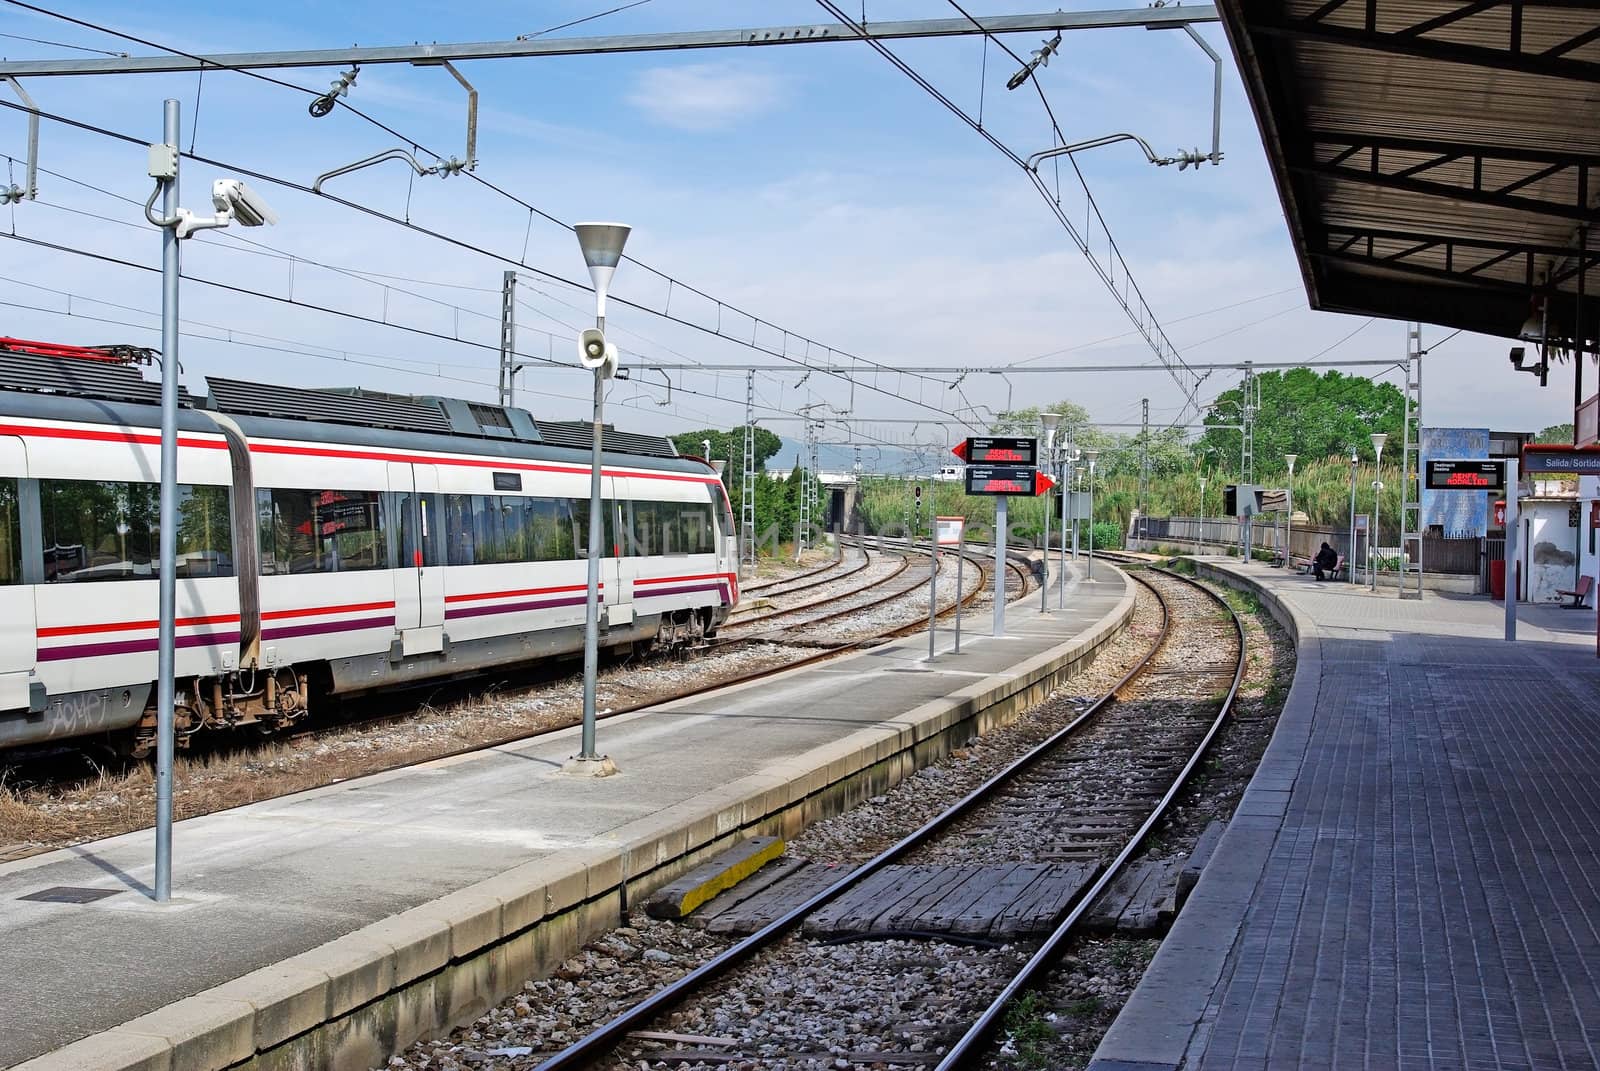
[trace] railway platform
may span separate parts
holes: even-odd
[[[1147,973],[1094,1055],[1093,1071],[1295,1068],[1593,1068],[1600,1064],[1600,798],[1600,663],[1595,656],[1595,613],[1523,607],[1516,644],[1503,641],[1503,603],[1431,593],[1420,603],[1230,559],[1210,559],[1200,568],[1234,586],[1252,588],[1297,640],[1297,671],[1273,739],[1218,848]]]
[[[878,792],[1048,694],[1088,660],[1133,614],[1133,585],[1108,563],[1097,563],[1094,583],[1069,564],[1067,609],[1041,615],[1036,594],[1009,604],[1005,639],[989,637],[990,617],[968,614],[959,656],[942,631],[937,659],[928,664],[925,633],[826,662],[601,721],[598,741],[621,771],[596,779],[561,772],[577,746],[577,728],[177,823],[174,837],[173,901],[157,906],[151,896],[155,836],[148,830],[0,866],[0,1066],[42,1071],[113,1069],[371,1068],[414,1039],[469,1021],[618,922],[631,904],[746,836],[791,832]]]

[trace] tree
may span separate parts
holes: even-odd
[[[1574,424],[1569,422],[1546,427],[1537,434],[1534,441],[1540,444],[1571,444],[1574,440]]]
[[[1373,457],[1369,435],[1383,431],[1398,441],[1402,431],[1404,396],[1394,385],[1331,371],[1319,375],[1311,369],[1299,368],[1284,372],[1270,371],[1257,376],[1261,404],[1254,421],[1254,472],[1259,481],[1286,473],[1285,453],[1295,453],[1306,461],[1332,457],[1348,458],[1353,446],[1364,459]],[[1195,448],[1196,455],[1227,473],[1239,473],[1240,432],[1234,428],[1206,430]],[[1207,411],[1204,423],[1241,424],[1242,388],[1224,391]]]

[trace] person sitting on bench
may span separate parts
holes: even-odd
[[[1338,554],[1327,542],[1323,542],[1313,561],[1313,570],[1316,580],[1320,581],[1332,578],[1338,562]]]

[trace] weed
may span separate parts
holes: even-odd
[[[1077,1018],[1090,1018],[1100,1011],[1102,1007],[1102,1001],[1098,995],[1091,994],[1068,1005],[1066,1010],[1071,1015]]]
[[[1010,1047],[1014,1048],[1020,1065],[1029,1068],[1044,1068],[1050,1066],[1050,1050],[1057,1037],[1042,1007],[1043,1003],[1036,992],[1028,992],[1011,1004],[1005,1015],[1005,1027]]]

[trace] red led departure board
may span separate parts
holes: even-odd
[[[965,443],[965,451],[957,451],[969,465],[996,465],[1033,466],[1037,463],[1037,440],[1033,438],[1011,437],[969,437]]]
[[[1038,474],[1035,468],[1020,466],[993,466],[969,465],[965,470],[965,487],[967,494],[996,496],[1005,495],[1031,496],[1037,494],[1036,479]]]
[[[1458,490],[1501,491],[1505,489],[1505,467],[1503,461],[1482,459],[1428,459],[1425,465],[1425,487],[1429,490]]]

